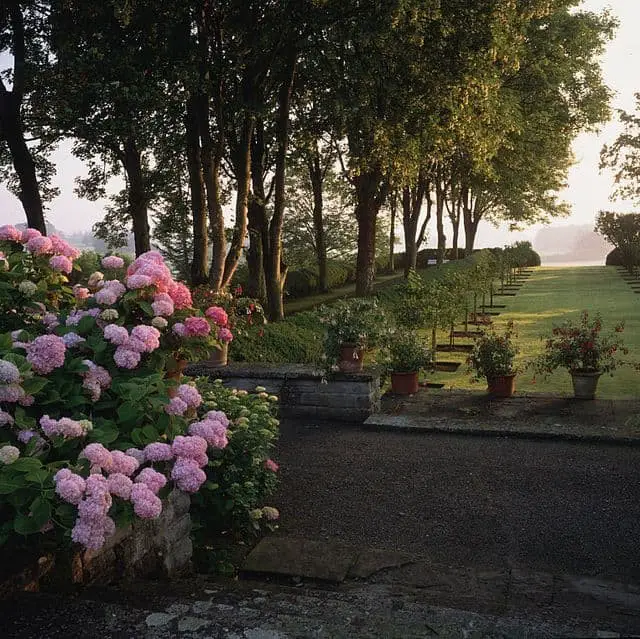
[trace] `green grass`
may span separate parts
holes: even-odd
[[[568,319],[577,320],[582,310],[601,314],[605,332],[621,320],[625,321],[624,341],[630,352],[627,359],[640,362],[640,294],[635,294],[614,267],[596,266],[592,267],[539,267],[515,297],[499,297],[494,301],[507,306],[495,320],[496,329],[500,330],[508,320],[513,320],[516,327],[518,345],[521,351],[518,360],[521,370],[517,380],[517,390],[522,393],[555,393],[569,395],[573,393],[569,374],[562,368],[544,380],[539,375],[534,382],[532,370],[523,370],[525,363],[543,351],[544,339],[549,336],[553,325]],[[613,376],[602,376],[598,388],[598,397],[612,399],[640,397],[640,372],[630,367],[616,369]],[[474,389],[479,390],[485,387],[482,383],[473,383],[467,367],[464,363],[456,373],[439,373],[429,376],[429,381],[446,383],[446,387]],[[438,353],[438,359],[445,361],[465,361],[465,354]],[[448,341],[444,334],[439,337],[439,342]],[[457,343],[466,343],[470,340],[458,339]]]

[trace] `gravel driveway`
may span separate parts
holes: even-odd
[[[369,547],[399,550],[425,555],[437,562],[451,565],[502,569],[506,567],[597,577],[628,583],[640,583],[640,448],[609,445],[465,436],[367,431],[358,426],[283,420],[278,456],[283,481],[275,502],[281,510],[281,533],[314,539],[332,539]]]

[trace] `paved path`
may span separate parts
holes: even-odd
[[[470,437],[449,435],[367,431],[359,427],[284,422],[278,458],[282,469],[282,485],[276,500],[282,514],[281,534],[320,540],[336,540],[358,546],[403,551],[428,557],[434,562],[460,568],[509,569],[595,577],[623,583],[640,584],[640,448],[597,444]]]

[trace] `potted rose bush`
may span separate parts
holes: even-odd
[[[100,272],[91,273],[85,284],[66,289],[67,262],[53,259],[68,249],[44,237],[5,226],[0,228],[0,245],[6,264],[0,271],[0,287],[14,296],[30,281],[40,296],[20,326],[0,337],[0,546],[11,549],[24,546],[56,549],[71,543],[97,551],[116,530],[135,518],[150,519],[161,515],[163,499],[172,488],[194,494],[207,479],[205,469],[226,445],[227,420],[221,411],[196,412],[203,402],[196,387],[166,377],[167,370],[176,370],[176,355],[207,351],[214,342],[212,321],[193,311],[188,287],[174,281],[160,254],[152,251],[139,257],[125,270],[122,259],[111,255],[101,262],[110,279]]]
[[[474,348],[468,359],[474,370],[476,379],[486,378],[489,394],[495,397],[511,397],[515,391],[515,379],[517,371],[515,365],[515,360],[518,350],[514,342],[514,329],[513,324],[509,323],[504,333],[500,334],[493,329],[489,331],[485,331],[482,336],[475,341]]]
[[[610,333],[604,333],[600,314],[590,317],[588,311],[582,311],[579,322],[568,320],[561,324],[553,327],[551,337],[546,340],[544,353],[534,361],[533,365],[537,372],[547,375],[558,368],[565,368],[570,373],[574,390],[574,396],[579,399],[594,399],[599,379],[603,374],[612,373],[619,366],[624,363],[619,354],[628,354],[628,350],[625,346],[620,336],[624,329],[624,322],[618,323]]]

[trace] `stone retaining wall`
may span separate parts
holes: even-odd
[[[162,515],[156,520],[136,520],[133,524],[116,532],[99,551],[76,552],[69,561],[69,556],[46,555],[27,563],[22,570],[7,576],[0,583],[0,599],[19,591],[38,591],[45,583],[58,590],[64,590],[73,584],[104,584],[120,579],[132,579],[142,577],[174,578],[188,572],[191,567],[192,545],[191,539],[190,496],[175,489],[164,502]]]
[[[215,379],[222,379],[226,386],[243,390],[253,391],[256,386],[263,386],[269,393],[278,395],[282,416],[301,416],[344,421],[364,421],[372,414],[380,410],[380,375],[375,371],[349,374],[335,373],[326,378],[323,372],[306,365],[279,365],[234,363],[221,367],[204,362],[187,367],[185,374],[192,376],[208,376]]]

